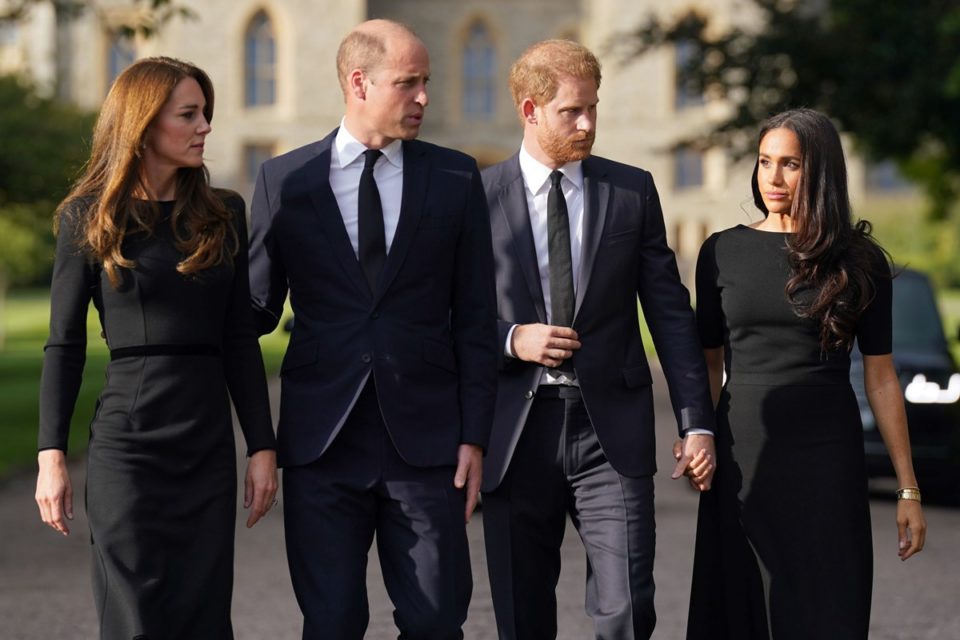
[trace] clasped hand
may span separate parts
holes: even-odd
[[[517,325],[513,331],[511,339],[511,350],[518,359],[539,364],[552,368],[559,367],[563,361],[571,357],[574,351],[581,347],[577,333],[571,328],[537,323]]]

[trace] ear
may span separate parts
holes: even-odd
[[[532,99],[526,98],[521,102],[520,109],[523,120],[527,123],[533,125],[537,125],[536,106]]]
[[[360,69],[353,69],[348,76],[348,83],[349,91],[355,99],[361,100],[365,100],[366,94],[365,73]]]

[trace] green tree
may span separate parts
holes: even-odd
[[[59,202],[66,195],[88,154],[88,145],[93,123],[93,115],[39,96],[19,78],[0,75],[0,138],[2,145],[0,156],[0,319],[7,289],[14,284],[34,281],[48,271],[52,258],[52,213]],[[3,338],[0,328],[0,347]]]
[[[708,18],[694,11],[668,22],[652,16],[634,30],[615,36],[609,47],[625,62],[663,44],[685,43],[694,50],[680,76],[688,87],[725,100],[730,106],[729,116],[699,137],[702,143],[723,145],[741,153],[753,152],[755,126],[769,115],[792,107],[808,106],[825,112],[856,139],[858,150],[871,160],[894,160],[904,174],[925,189],[934,219],[945,219],[960,196],[960,4],[955,0],[926,0],[919,2],[860,0],[829,0],[813,3],[796,0],[752,0],[760,20],[722,31],[715,29]]]
[[[93,12],[107,27],[124,35],[131,36],[138,33],[148,37],[154,34],[167,22],[176,17],[190,17],[194,15],[190,9],[173,0],[128,0],[130,5],[140,9],[131,20],[118,24],[106,19],[100,3],[96,0],[7,0],[0,8],[0,20],[23,20],[34,7],[41,5],[52,5],[59,21],[74,18],[88,11]]]

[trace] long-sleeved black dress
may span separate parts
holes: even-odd
[[[275,447],[263,365],[249,301],[244,205],[238,195],[223,199],[234,215],[240,245],[232,261],[186,277],[175,270],[183,256],[176,248],[170,220],[174,202],[158,202],[162,217],[153,234],[130,234],[124,243],[123,254],[137,263],[135,269],[121,269],[122,284],[115,290],[98,264],[89,259],[76,240],[80,223],[90,204],[80,200],[61,216],[51,291],[50,337],[45,348],[41,386],[39,448],[66,449],[69,425],[79,389],[85,357],[87,309],[91,298],[98,311],[111,358],[90,430],[87,471],[86,502],[93,554],[93,585],[102,638],[233,638],[230,617],[237,490],[235,453],[230,406],[232,397],[249,452]]]
[[[717,406],[717,471],[712,490],[701,495],[687,640],[765,640],[812,639],[858,640],[867,638],[872,588],[872,546],[861,418],[849,377],[850,359],[846,351],[821,352],[817,322],[797,316],[783,291],[790,275],[785,234],[739,226],[710,236],[701,250],[697,267],[697,320],[704,348],[724,347],[728,378]],[[874,298],[858,321],[856,336],[860,351],[870,356],[891,353],[891,277],[884,255],[877,249],[871,266]]]

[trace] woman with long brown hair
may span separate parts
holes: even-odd
[[[93,300],[111,356],[90,431],[85,502],[92,541],[94,594],[103,638],[231,638],[230,605],[232,588],[236,482],[236,464],[230,405],[233,400],[250,456],[245,481],[245,506],[250,508],[248,528],[271,507],[277,487],[275,447],[262,360],[249,301],[244,203],[236,193],[212,190],[202,156],[213,113],[213,87],[206,73],[193,65],[162,57],[137,61],[117,78],[105,101],[94,132],[91,157],[81,178],[56,212],[57,244],[51,290],[50,335],[45,348],[41,387],[37,499],[43,521],[66,536],[73,513],[73,491],[65,460],[70,422],[80,385],[86,350],[88,305]]]
[[[852,223],[843,153],[838,133],[826,116],[805,108],[776,115],[762,126],[752,184],[754,202],[765,218],[750,226],[741,225],[710,236],[702,248],[696,269],[697,318],[717,410],[717,468],[712,490],[701,495],[688,635],[692,639],[728,640],[833,638],[847,640],[868,638],[873,556],[861,419],[850,378],[850,353],[855,340],[863,356],[865,391],[892,460],[901,490],[897,492],[898,554],[904,561],[922,549],[926,531],[912,462],[902,393],[891,355],[891,271],[885,254],[871,236],[868,222]]]

